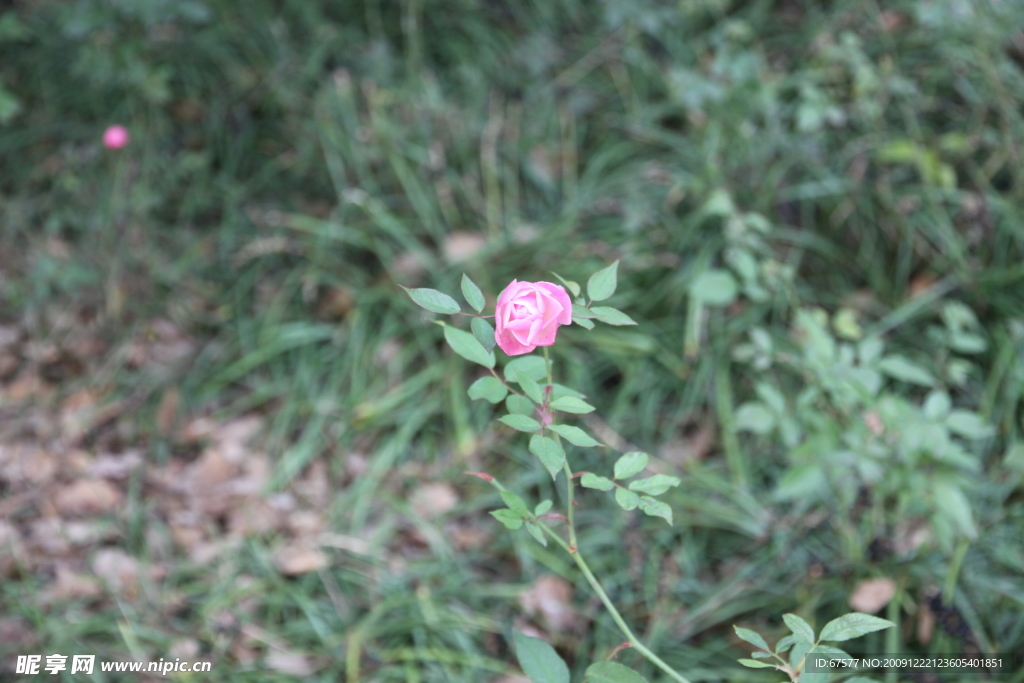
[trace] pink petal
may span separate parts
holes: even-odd
[[[560,305],[562,309],[558,320],[559,324],[567,325],[572,323],[571,313],[572,305],[571,300],[566,290],[562,286],[547,282],[539,282],[534,284],[534,286],[544,290]]]
[[[507,355],[512,356],[521,355],[533,351],[536,347],[523,344],[515,337],[511,331],[507,331],[502,334],[496,334],[496,343]]]

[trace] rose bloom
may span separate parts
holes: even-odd
[[[558,326],[571,324],[572,318],[571,300],[563,287],[547,282],[520,282],[514,279],[498,298],[496,309],[496,343],[507,355],[514,356],[530,353],[538,346],[550,346],[554,344]]]
[[[106,148],[111,149],[120,149],[126,146],[130,140],[130,135],[128,131],[124,126],[118,125],[112,125],[106,129],[103,135],[103,143]]]

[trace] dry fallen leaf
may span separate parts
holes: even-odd
[[[458,496],[453,487],[447,483],[429,482],[418,486],[411,498],[412,509],[417,516],[423,518],[437,517],[448,512],[456,506],[459,501]]]
[[[104,479],[80,479],[68,485],[59,487],[54,494],[54,504],[61,513],[67,515],[77,515],[100,514],[111,512],[117,509],[123,502],[124,497],[120,490]]]
[[[284,651],[272,650],[266,655],[265,662],[265,666],[270,669],[288,675],[301,678],[309,676],[314,672],[314,668],[308,658],[303,654],[292,651]]]
[[[930,644],[933,637],[936,622],[936,618],[927,602],[923,602],[919,609],[916,630],[917,639],[921,644],[926,645]]]
[[[525,612],[531,616],[542,615],[548,629],[554,632],[561,632],[567,630],[575,619],[575,612],[571,605],[573,590],[571,585],[562,578],[551,575],[544,575],[535,581],[530,588],[520,594],[519,600]]]
[[[101,589],[98,581],[94,578],[76,573],[64,564],[58,564],[56,571],[56,581],[42,592],[41,600],[45,603],[57,603],[75,599],[93,598],[100,595]]]
[[[118,548],[102,548],[96,552],[92,559],[91,566],[93,573],[108,584],[112,590],[122,592],[132,592],[136,589],[139,573],[139,561]]]
[[[856,611],[871,614],[876,613],[886,606],[894,597],[896,589],[895,582],[889,578],[878,578],[864,580],[858,583],[849,599],[850,606]]]
[[[327,555],[320,550],[299,545],[291,545],[280,548],[275,555],[275,565],[282,574],[292,576],[317,571],[328,566],[329,562]]]
[[[443,248],[447,260],[451,263],[456,263],[464,261],[472,257],[482,249],[486,244],[487,240],[481,233],[459,232],[450,234],[446,239],[444,243]]]
[[[180,391],[175,387],[171,387],[164,391],[156,411],[155,421],[158,433],[162,435],[166,435],[170,433],[177,415],[180,402]]]

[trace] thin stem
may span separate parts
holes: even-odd
[[[563,470],[566,474],[568,521],[568,525],[570,538],[569,545],[569,553],[574,554],[578,547],[574,522],[574,492],[573,475],[568,463],[567,458],[563,462]],[[551,362],[549,357],[548,346],[543,349],[548,386],[552,385],[553,381],[551,367]],[[547,403],[549,394],[545,391],[545,410],[547,410]],[[559,436],[555,433],[555,440],[561,445]]]
[[[636,638],[600,584],[579,552],[574,522],[573,505],[574,494],[573,475],[566,459],[563,463],[563,469],[566,475],[568,502],[568,518],[567,523],[570,539],[568,544],[544,524],[539,524],[542,530],[554,539],[574,560],[632,647],[663,671],[671,678],[679,683],[690,683],[687,679],[674,670]],[[548,384],[553,385],[550,359],[548,349],[544,346],[544,357]],[[545,408],[548,400],[545,396]],[[558,434],[554,436],[558,441]]]
[[[564,550],[570,554],[606,608],[621,631],[626,637],[630,645],[674,680],[680,683],[690,683],[690,681],[675,671],[655,654],[640,642],[632,632],[625,621],[593,574],[589,567],[578,551],[570,551],[568,544],[563,539],[544,524],[537,525],[561,546]]]

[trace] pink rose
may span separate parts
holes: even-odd
[[[130,135],[128,131],[124,126],[118,125],[112,125],[106,129],[103,135],[103,145],[109,149],[120,149],[126,146],[130,140]]]
[[[496,344],[507,354],[512,356],[530,353],[538,346],[550,346],[554,344],[558,326],[571,324],[572,318],[571,300],[563,287],[547,282],[530,283],[513,280],[498,298],[496,309]]]

